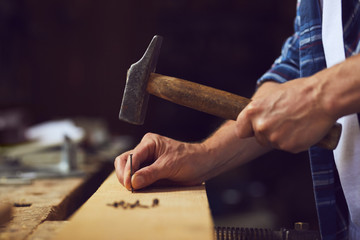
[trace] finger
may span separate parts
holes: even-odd
[[[167,174],[166,169],[162,168],[159,164],[153,163],[155,164],[150,165],[139,170],[133,175],[132,180],[132,185],[134,189],[140,189],[148,186],[161,179],[162,179],[166,178]]]
[[[246,138],[254,136],[254,131],[252,125],[251,119],[249,115],[246,110],[245,108],[238,116],[236,122],[236,133],[239,138]]]
[[[254,134],[255,137],[258,143],[264,147],[272,147],[272,143],[270,137],[271,135],[269,131],[268,124],[264,118],[259,117],[255,119],[254,119],[252,123]]]
[[[123,181],[123,185],[129,190],[131,190],[131,177],[130,179],[131,172],[130,159],[130,155],[133,155],[133,153],[129,153],[127,156],[127,157],[124,168],[123,174],[124,178]],[[132,157],[133,159],[133,156]]]
[[[141,141],[135,148],[132,152],[132,166],[130,166],[130,162],[129,160],[130,154],[128,155],[126,163],[124,170],[124,186],[129,190],[131,190],[131,169],[132,167],[133,174],[138,170],[142,164],[148,161],[154,161],[155,157],[156,146],[157,140],[155,139],[159,136],[158,135],[152,134],[146,134]]]
[[[128,155],[129,155],[130,151],[129,151],[122,154],[115,158],[114,162],[115,172],[120,183],[124,185],[124,172],[127,159]]]

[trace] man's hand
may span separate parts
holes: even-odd
[[[240,138],[254,136],[261,145],[296,153],[307,149],[321,140],[333,125],[336,119],[325,111],[322,103],[323,93],[315,83],[316,79],[312,78],[303,78],[287,82],[283,84],[278,84],[274,82],[268,82],[263,84],[254,96],[251,103],[239,114],[237,121],[237,133]]]
[[[145,135],[140,143],[132,150],[124,153],[117,157],[114,163],[118,179],[127,189],[131,189],[130,181],[134,189],[138,189],[146,187],[159,180],[169,180],[177,184],[186,185],[194,185],[199,184],[221,173],[253,159],[261,155],[270,150],[269,148],[264,148],[257,143],[255,138],[239,139],[236,133],[236,121],[229,121],[224,124],[211,136],[201,143],[186,143],[177,141],[160,135],[149,133]],[[130,180],[130,161],[128,161],[130,154],[134,154],[132,158],[134,174]]]
[[[130,181],[134,189],[139,189],[147,186],[159,180],[164,179],[169,180],[184,185],[193,185],[202,183],[205,180],[204,175],[206,172],[204,161],[209,160],[210,156],[206,156],[206,151],[201,143],[187,143],[181,142],[165,137],[156,134],[148,133],[143,138],[136,148],[121,155],[116,158],[114,164],[116,169],[116,173],[119,180],[127,189],[131,189]],[[135,173],[130,180],[130,160],[128,162],[129,154],[133,154],[132,158],[133,168]],[[202,169],[198,167],[202,165]]]

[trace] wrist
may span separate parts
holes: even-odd
[[[350,114],[360,112],[359,101],[360,103],[360,97],[359,93],[360,89],[360,73],[358,66],[360,63],[360,54],[347,59],[343,62],[332,67],[321,71],[314,75],[315,81],[319,83],[319,88],[322,93],[322,105],[325,111],[336,120],[341,117]]]
[[[335,122],[339,118],[338,115],[336,98],[329,88],[332,87],[328,84],[331,80],[326,76],[325,77],[326,73],[321,72],[308,78],[305,78],[303,82],[303,89],[305,89],[307,101],[309,101],[309,107],[316,109],[316,111],[323,114],[327,117],[331,119]]]

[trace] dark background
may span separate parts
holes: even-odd
[[[157,0],[153,1],[113,0],[35,0],[0,0],[0,111],[11,109],[21,109],[27,113],[29,124],[65,117],[91,117],[104,119],[113,135],[132,135],[136,142],[147,132],[154,132],[184,141],[199,141],[207,137],[224,120],[151,97],[144,126],[133,126],[117,120],[126,76],[127,68],[141,57],[154,34],[162,35],[164,39],[156,72],[193,81],[248,97],[254,92],[256,79],[265,72],[280,53],[282,43],[292,32],[296,1],[274,0],[267,1],[259,0],[228,0],[224,1],[206,0]],[[224,219],[259,212],[268,217],[267,226],[276,228],[289,227],[296,221],[310,222],[312,229],[317,227],[308,162],[306,153],[294,155],[276,151],[253,162],[207,182],[210,205],[216,222],[228,224]],[[255,222],[245,222],[253,227],[262,227]],[[243,223],[239,220],[231,223],[236,226]]]

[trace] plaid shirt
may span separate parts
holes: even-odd
[[[281,55],[274,63],[270,70],[263,75],[258,81],[258,85],[266,81],[275,81],[282,83],[293,79],[310,76],[323,69],[326,68],[326,64],[322,44],[321,26],[322,12],[321,6],[318,0],[298,0],[297,9],[297,14],[295,20],[295,31],[293,35],[287,39],[283,46]],[[348,239],[348,235],[349,215],[347,206],[340,183],[333,156],[333,152],[313,146],[309,151],[314,190],[321,235],[323,240],[344,239]],[[360,0],[342,0],[343,23],[345,52],[346,57],[359,53],[360,49]]]

